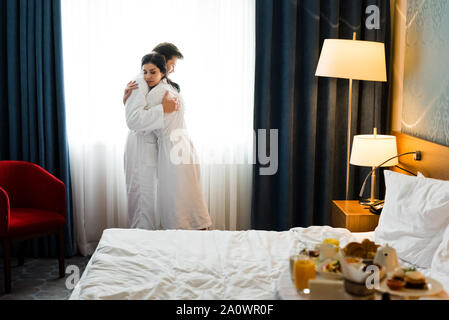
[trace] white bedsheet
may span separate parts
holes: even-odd
[[[361,242],[364,238],[374,240],[374,232],[352,233],[346,229],[323,226],[313,226],[308,228],[294,228],[285,232],[263,231],[191,231],[181,230],[151,231],[135,229],[111,229],[105,230],[98,246],[79,281],[73,291],[70,299],[223,299],[229,300],[236,299],[252,300],[261,299],[277,299],[276,283],[282,272],[287,269],[290,250],[297,240],[311,249],[325,238],[338,238],[342,247],[352,241]],[[430,269],[418,269],[427,277],[434,277],[444,284],[445,291],[449,292],[449,275],[432,274]],[[409,265],[402,260],[403,265]],[[446,293],[443,298],[449,298]]]
[[[342,246],[351,241],[360,241],[366,238],[372,239],[374,233],[351,234],[348,230],[326,227],[294,228],[285,232],[263,231],[190,231],[182,230],[150,231],[135,229],[109,229],[104,231],[99,244],[87,266],[80,280],[73,291],[70,299],[252,299],[276,299],[276,282],[284,269],[288,268],[288,258],[291,247],[297,238],[310,245],[321,242],[325,238],[333,237],[339,239]]]

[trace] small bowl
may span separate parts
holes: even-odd
[[[343,274],[340,272],[330,272],[325,269],[327,268],[325,268],[327,264],[333,261],[334,260],[326,260],[317,266],[317,270],[318,274],[324,278],[326,278],[332,280],[339,280],[343,278]]]
[[[358,283],[351,281],[347,279],[344,279],[344,287],[346,291],[347,292],[352,295],[361,297],[365,297],[373,295],[375,293],[375,289],[368,289],[365,284],[366,283]]]

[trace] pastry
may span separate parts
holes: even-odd
[[[377,245],[373,242],[367,239],[363,239],[362,243],[354,242],[349,243],[345,246],[344,251],[345,255],[347,256],[358,257],[366,259],[373,259],[376,253],[379,246],[380,245]]]
[[[367,254],[370,252],[376,253],[379,246],[380,245],[376,245],[374,242],[367,239],[364,239],[361,244],[363,248],[365,253]],[[368,258],[367,256],[366,258]]]
[[[344,252],[346,256],[358,257],[362,258],[363,256],[363,249],[360,243],[355,242],[351,242],[344,247]]]
[[[405,285],[405,281],[396,279],[388,279],[387,282],[387,286],[392,290],[401,290]]]
[[[408,271],[410,272],[405,272],[404,279],[406,283],[405,282],[405,287],[411,289],[423,289],[423,290],[427,289],[426,278],[418,271]]]

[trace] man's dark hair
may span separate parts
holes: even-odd
[[[179,59],[183,59],[184,58],[181,52],[180,51],[174,44],[166,42],[165,42],[158,44],[153,50],[153,51],[163,55],[166,59],[167,61],[175,57]]]

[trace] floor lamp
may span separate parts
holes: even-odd
[[[356,40],[356,33],[353,33],[353,40],[335,39],[325,39],[323,45],[315,76],[339,78],[349,79],[348,114],[347,142],[346,195],[346,201],[349,197],[349,171],[351,143],[351,115],[352,93],[352,80],[378,81],[387,82],[386,72],[385,53],[384,43],[367,41]]]

